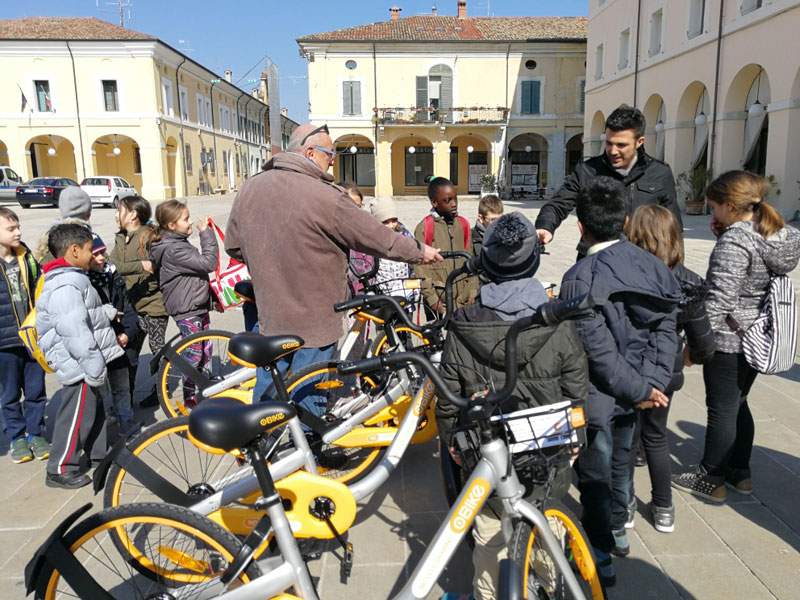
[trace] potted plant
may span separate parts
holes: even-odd
[[[703,214],[705,203],[704,193],[709,180],[709,173],[707,169],[703,164],[694,169],[680,174],[676,179],[676,183],[685,201],[687,214],[694,215]]]
[[[480,179],[481,189],[481,197],[489,194],[493,194],[497,193],[498,189],[498,182],[497,177],[493,174],[483,174]]]

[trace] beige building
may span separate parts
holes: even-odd
[[[353,180],[369,194],[381,195],[424,195],[426,190],[425,178],[431,175],[450,177],[460,193],[479,193],[481,174],[495,174],[508,192],[531,194],[557,187],[581,157],[582,143],[586,20],[581,18],[475,18],[467,16],[466,0],[452,0],[455,15],[400,16],[401,8],[393,7],[387,21],[301,37],[297,41],[308,62],[310,121],[315,125],[327,124],[338,152],[333,171],[337,181]]]
[[[261,163],[268,158],[268,106],[156,38],[93,18],[44,18],[0,20],[0,49],[5,87],[0,99],[0,163],[10,164],[25,180],[38,176],[53,175],[80,180],[91,175],[117,175],[129,181],[143,197],[154,200],[237,189],[248,175],[259,172]]]
[[[800,163],[800,2],[783,0],[648,0],[590,0],[585,123],[587,154],[601,152],[604,117],[621,104],[634,105],[643,110],[648,122],[646,146],[649,152],[669,163],[678,176],[707,168],[714,175],[733,169],[745,169],[774,178],[777,187],[770,199],[788,216],[798,209]]]

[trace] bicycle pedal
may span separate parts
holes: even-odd
[[[352,544],[348,542],[344,549],[344,553],[341,562],[341,582],[346,583],[351,574],[354,561],[354,552]]]

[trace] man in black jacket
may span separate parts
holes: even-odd
[[[542,207],[535,224],[540,241],[547,245],[553,238],[554,232],[575,207],[578,193],[598,176],[609,176],[619,181],[625,186],[629,201],[628,212],[630,216],[638,206],[652,204],[662,205],[673,213],[682,231],[683,227],[671,168],[666,164],[648,155],[643,148],[646,121],[641,111],[631,106],[615,109],[605,122],[605,153],[578,164],[574,172],[569,175],[562,186],[552,199]],[[579,257],[585,256],[588,247],[582,239],[577,246]]]

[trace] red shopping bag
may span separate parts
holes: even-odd
[[[223,310],[238,306],[245,301],[235,293],[234,287],[237,282],[251,279],[247,266],[243,263],[231,257],[225,270],[221,270],[222,260],[218,260],[216,270],[214,275],[210,281],[210,285],[220,304]],[[223,247],[225,238],[224,234],[220,227],[211,219],[209,219],[209,225],[214,228],[221,241]]]

